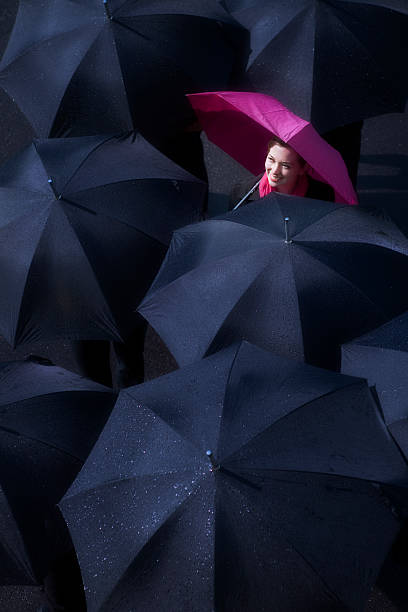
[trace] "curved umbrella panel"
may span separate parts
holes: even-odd
[[[134,310],[147,290],[165,254],[165,247],[132,227],[115,221],[111,218],[76,209],[68,204],[55,204],[33,258],[21,302],[18,327],[15,341],[20,343],[35,340],[52,335],[74,339],[100,339],[111,338],[121,341],[135,326]]]
[[[52,203],[41,201],[35,207],[35,215],[28,213],[8,223],[0,231],[2,238],[0,245],[0,275],[3,289],[0,295],[1,308],[0,323],[3,337],[14,347],[19,331],[20,310],[32,260],[35,254],[47,221],[49,210]]]
[[[81,466],[81,461],[58,449],[0,428],[1,465],[1,486],[12,510],[15,522],[23,542],[33,568],[36,581],[41,580],[47,573],[49,565],[58,549],[59,539],[55,529],[55,505],[75,477]]]
[[[389,546],[397,532],[399,521],[384,501],[383,489],[360,478],[406,481],[408,468],[383,426],[365,382],[284,360],[244,343],[186,368],[122,393],[108,423],[79,476],[60,504],[74,540],[81,567],[90,610],[119,610],[130,605],[159,610],[170,584],[169,609],[190,609],[193,599],[201,609],[260,609],[273,600],[288,612],[302,600],[331,604],[336,609],[362,606]],[[300,427],[306,428],[301,450],[306,453],[307,465],[295,444],[287,444],[287,437],[296,432],[301,439]],[[200,431],[202,399],[213,423]],[[203,448],[214,449],[214,461],[221,466],[212,470]],[[359,431],[349,438],[347,431],[354,414]],[[208,383],[213,386],[215,394],[212,407]],[[337,563],[340,557],[342,570],[339,574]],[[278,373],[276,382],[270,372]]]
[[[406,332],[407,318],[405,314],[374,330],[342,346],[342,371],[348,373],[365,377],[371,385],[375,385],[375,391],[388,428],[406,458],[408,455],[408,409],[406,375],[408,370],[407,345],[408,336]]]
[[[37,580],[25,544],[6,497],[0,485],[0,514],[1,518],[0,541],[0,582],[2,585],[9,584],[37,584]]]
[[[215,2],[197,10],[183,13],[179,3],[169,4],[151,13],[131,9],[133,3],[125,2],[116,10],[111,10],[109,1],[105,6],[101,0],[81,10],[75,3],[60,2],[43,5],[30,26],[29,37],[24,29],[32,16],[32,6],[27,3],[21,5],[9,46],[1,64],[0,84],[31,122],[39,136],[77,135],[130,130],[141,124],[147,129],[172,129],[183,124],[191,113],[183,95],[188,91],[225,86],[230,79],[240,46],[234,43],[238,30],[246,40],[246,31],[219,7],[214,11]],[[166,112],[163,115],[163,94],[165,90]],[[216,20],[221,11],[223,15],[222,23]],[[157,126],[159,116],[161,127]]]
[[[55,506],[73,480],[90,451],[109,415],[115,400],[115,394],[109,389],[60,368],[25,361],[1,364],[0,373],[1,403],[0,416],[0,509],[1,513],[0,556],[5,559],[0,568],[0,583],[5,584],[37,584],[47,573],[55,555],[65,546],[58,522]],[[17,566],[23,575],[15,574]]]
[[[403,111],[407,94],[406,80],[399,63],[394,59],[408,50],[406,39],[408,20],[406,6],[399,2],[338,1],[332,2],[299,0],[283,7],[278,3],[248,2],[226,2],[227,8],[236,19],[251,31],[251,43],[253,52],[248,65],[247,78],[257,91],[275,95],[302,117],[311,121],[321,133],[337,126],[387,112]],[[381,44],[379,49],[377,33],[381,23]]]
[[[82,56],[88,52],[99,32],[99,28],[92,27],[90,32],[85,28],[80,32],[84,35],[80,38],[76,31],[61,34],[57,37],[36,44],[0,71],[0,85],[16,103],[33,126],[38,136],[47,136],[51,131],[67,86],[82,60]]]

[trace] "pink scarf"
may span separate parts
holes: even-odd
[[[308,187],[308,180],[306,174],[304,174],[299,177],[294,190],[291,195],[299,196],[304,197],[307,191]],[[265,172],[259,184],[259,193],[261,198],[274,191],[277,189],[270,185],[268,180],[267,173]]]

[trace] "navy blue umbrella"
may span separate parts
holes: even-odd
[[[287,2],[275,0],[222,0],[221,4],[244,26],[250,31],[251,54],[248,61],[246,86],[275,97],[298,115],[312,122],[319,132],[325,132],[339,126],[384,113],[404,111],[408,90],[404,58],[408,57],[408,6],[405,0],[291,0]]]
[[[100,136],[66,139],[38,140],[0,168],[0,332],[12,346],[20,343],[52,338],[122,340],[137,327],[137,317],[134,311],[150,285],[160,265],[174,229],[199,219],[207,185],[173,163],[138,135],[135,139]]]
[[[30,361],[0,363],[0,585],[35,584],[43,580],[56,556],[65,550],[66,545],[58,520],[56,504],[74,479],[96,440],[108,417],[116,397],[111,390],[58,367]]]
[[[347,343],[342,346],[342,363],[341,370],[346,374],[363,377],[367,379],[370,385],[375,385],[376,393],[388,427],[404,454],[408,459],[408,312],[376,329]]]
[[[234,212],[175,232],[169,251],[153,284],[138,309],[160,335],[181,366],[242,338],[268,349],[323,367],[340,368],[340,344],[383,323],[408,308],[408,285],[405,280],[408,272],[408,241],[395,225],[373,217],[357,207],[345,206],[275,193]]]
[[[37,136],[87,135],[111,131],[123,131],[141,127],[159,132],[173,129],[191,119],[191,110],[183,95],[187,92],[226,88],[247,57],[249,34],[214,0],[89,0],[80,3],[64,0],[45,0],[34,5],[29,0],[21,0],[11,37],[0,65],[0,86],[16,103],[33,127]]]
[[[284,359],[243,342],[178,371],[121,392],[111,417],[78,477],[60,503],[75,546],[82,573],[89,612],[135,610],[167,610],[172,611],[271,610],[287,612],[310,610],[361,610],[387,551],[398,530],[400,501],[406,498],[406,490],[394,485],[407,482],[407,465],[386,429],[366,382]]]

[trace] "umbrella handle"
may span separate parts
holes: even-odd
[[[262,179],[262,176],[255,184],[244,196],[233,208],[232,210],[234,211],[235,210],[253,193],[258,186]]]

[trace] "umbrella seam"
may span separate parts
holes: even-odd
[[[138,399],[137,395],[132,395],[132,392],[126,389],[126,391],[122,392],[122,395],[128,395],[132,400],[137,402],[143,409],[147,409],[156,418],[160,419],[160,422],[177,434],[178,437],[189,444],[200,455],[204,458],[205,456],[205,450],[198,446],[196,442],[187,437],[166,420],[145,402]],[[169,375],[173,374],[170,371]]]
[[[94,154],[94,152],[109,141],[115,138],[115,135],[105,135],[103,140],[95,145],[86,155],[83,159],[77,166],[73,173],[68,179],[64,186],[62,187],[61,192],[61,197],[64,191],[77,173],[88,160],[90,156]]]
[[[48,37],[37,40],[28,47],[21,52],[10,60],[5,66],[1,68],[0,75],[1,80],[1,72],[18,60],[34,50],[37,47],[39,47],[45,43],[57,39],[61,36],[65,34],[74,32],[79,30],[85,30],[87,26],[82,25],[62,33],[58,33]],[[91,41],[90,46],[94,43]]]
[[[345,383],[342,387],[333,389],[327,392],[310,399],[289,412],[281,416],[255,435],[244,444],[222,459],[222,463],[232,458],[236,453],[240,452],[250,444],[252,444],[257,438],[261,436],[267,431],[286,418],[290,418],[293,414],[302,409],[307,407],[316,401],[325,398],[342,390],[354,386],[358,388],[365,379],[359,379],[357,383],[355,380]],[[358,378],[356,377],[350,377],[346,375],[342,375],[348,378]]]
[[[2,545],[10,556],[19,570],[29,575],[33,582],[37,583],[36,574],[32,565],[29,552],[24,542],[19,526],[12,509],[6,497],[5,498],[5,502],[10,513],[17,532],[17,538],[22,551],[26,558],[26,560],[20,558],[12,546],[11,547],[3,537],[0,538]]]
[[[88,263],[93,273],[93,277],[96,284],[105,303],[108,308],[110,314],[115,325],[115,332],[120,339],[119,326],[111,310],[110,303],[105,294],[100,283],[99,278],[92,264],[87,255],[86,251],[82,242],[80,238],[76,232],[65,212],[62,206],[60,204],[59,208],[61,212],[64,216],[71,230],[74,237],[82,252],[84,257]],[[36,251],[37,251],[39,244],[38,244],[31,262],[30,269],[34,260]],[[47,219],[46,225],[48,224],[49,216]]]
[[[101,217],[105,217],[113,219],[118,223],[122,224],[133,229],[142,234],[150,239],[156,241],[168,249],[168,243],[154,235],[148,233],[138,227],[127,221],[119,219],[112,214],[105,212],[97,212],[91,208],[82,205],[77,203],[73,200],[69,199],[62,195],[61,199],[68,204],[80,209],[88,212],[91,214],[100,215]],[[89,189],[83,190],[76,192],[72,194],[75,199],[75,193],[82,193],[85,191],[90,191],[94,188],[90,187]],[[128,181],[120,181],[121,183]],[[130,178],[129,182],[133,181]]]
[[[21,334],[21,312],[24,300],[25,293],[30,275],[31,269],[33,265],[36,254],[40,244],[43,237],[44,231],[47,225],[48,221],[49,213],[48,213],[39,236],[35,249],[33,249],[33,255],[31,259],[30,263],[25,274],[24,282],[20,292],[19,291],[20,297],[18,309],[18,314],[16,318],[16,324],[14,329],[12,346],[15,350],[17,343],[21,342],[16,340]],[[49,208],[53,205],[50,203]]]
[[[328,472],[317,470],[316,471],[295,469],[287,469],[278,467],[270,468],[257,468],[248,468],[253,472],[257,472],[258,470],[265,473],[276,472],[290,473],[299,474],[319,475],[331,477],[335,479],[349,479],[355,481],[361,481],[369,484],[381,486],[391,486],[396,487],[405,491],[408,489],[408,480],[404,480],[403,482],[385,481],[374,478],[370,478],[338,473]],[[398,447],[396,450],[400,456],[403,456]],[[391,444],[395,445],[394,440]],[[290,480],[289,484],[293,484]],[[276,480],[282,480],[281,478]]]
[[[156,535],[165,525],[169,519],[173,517],[176,512],[180,511],[180,509],[184,507],[193,494],[196,495],[199,489],[198,484],[193,491],[189,494],[187,494],[183,501],[174,507],[173,510],[168,512],[161,522],[148,537],[145,543],[141,546],[137,552],[132,552],[132,558],[131,560],[122,573],[122,577],[131,567],[138,557],[149,544]],[[119,579],[108,593],[99,604],[99,610],[102,606],[102,605],[109,602],[109,599],[113,594],[120,583],[121,579],[120,577]]]
[[[335,600],[339,603],[344,605],[344,603],[333,589],[329,585],[323,577],[318,572],[312,564],[306,557],[306,556],[302,554],[294,544],[291,539],[286,536],[285,535],[285,539],[290,545],[296,553],[298,555],[299,555],[306,564],[313,572],[324,585],[330,594],[334,596]]]
[[[228,254],[220,258],[215,259],[202,263],[197,266],[182,273],[178,276],[168,283],[162,286],[149,296],[149,299],[154,296],[165,290],[172,285],[181,279],[197,270],[202,266],[208,265],[219,261],[223,261],[229,258],[232,258],[236,256],[236,252],[231,254]],[[255,246],[252,248],[250,248],[244,252],[249,253],[255,252],[258,250],[268,249],[268,246],[259,247]],[[267,236],[272,236],[266,232],[252,228],[251,229]],[[175,230],[174,235],[182,236],[182,230]],[[209,223],[218,222],[217,220],[206,220],[205,223]],[[195,224],[195,227],[201,225],[199,224]],[[164,259],[162,266],[166,263]],[[243,225],[236,222],[234,222],[238,225]],[[148,297],[147,295],[143,301]],[[224,221],[222,218],[220,221]],[[148,303],[148,300],[145,301]]]
[[[336,20],[340,22],[347,31],[353,38],[357,42],[359,46],[363,47],[367,54],[370,60],[375,60],[376,65],[381,59],[381,54],[375,55],[372,52],[354,33],[347,25],[341,17],[335,14]],[[385,11],[390,10],[396,13],[396,16],[400,17],[405,14],[400,11],[393,9],[389,7],[382,6],[378,7],[378,5],[372,2],[371,5],[375,8],[381,8],[385,10]],[[341,13],[345,13],[352,16],[354,18],[356,18],[355,14],[351,13],[346,9],[342,6],[336,8]],[[357,16],[359,23],[365,25],[365,22],[363,21]],[[388,72],[386,65],[381,67],[387,72]]]
[[[345,281],[346,284],[350,286],[374,306],[376,311],[386,318],[390,318],[388,314],[377,304],[359,287],[337,270],[329,266],[325,263],[315,257],[310,253],[308,253],[312,259],[316,259],[319,263],[321,265],[328,270]],[[349,245],[359,245],[364,244],[378,248],[384,249],[391,252],[406,256],[406,254],[388,247],[384,247],[380,245],[376,245],[372,243],[352,242],[345,242]],[[323,243],[323,241],[317,242],[310,241],[309,244],[313,244],[310,248],[307,244],[302,244],[302,240],[295,243],[305,250],[309,248],[312,252],[314,245],[318,245]],[[330,242],[331,245],[340,244],[335,242]]]
[[[54,449],[62,454],[70,457],[78,461],[82,464],[84,459],[74,454],[51,443],[29,435],[25,434],[13,429],[4,427],[5,426],[0,425],[0,431],[3,431],[15,436],[21,437],[25,439],[34,441],[35,442]]]

